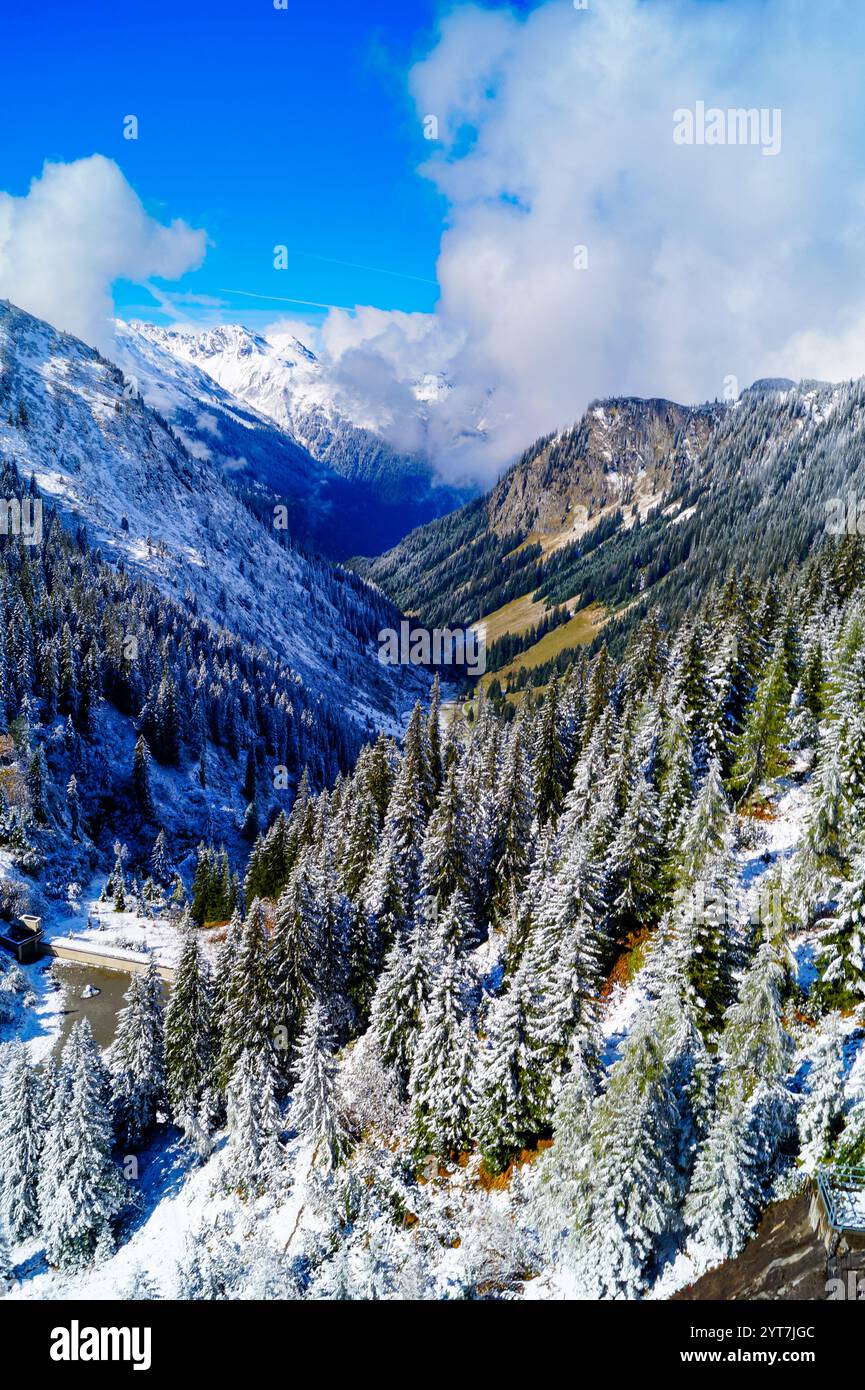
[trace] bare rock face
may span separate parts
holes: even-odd
[[[825,1301],[829,1295],[827,1288],[827,1252],[819,1233],[813,1229],[809,1211],[809,1197],[800,1196],[770,1205],[755,1235],[739,1256],[720,1265],[674,1296],[675,1300],[726,1301],[772,1300],[783,1301]]]
[[[488,502],[488,522],[499,535],[520,531],[547,534],[582,516],[591,516],[607,506],[645,504],[661,497],[688,468],[704,447],[723,407],[705,406],[692,409],[666,400],[622,398],[593,404],[576,426],[537,443],[494,488]]]

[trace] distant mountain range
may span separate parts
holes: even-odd
[[[493,637],[523,633],[525,649],[553,618],[560,625],[559,656],[582,641],[600,640],[598,630],[618,646],[652,605],[675,622],[733,567],[767,579],[800,562],[825,534],[829,500],[850,492],[865,497],[865,385],[862,380],[841,384],[773,379],[757,381],[734,401],[689,407],[667,401],[623,398],[593,403],[575,426],[538,439],[485,496],[407,536],[389,552],[357,565],[399,604],[431,623],[472,623],[490,619]]]
[[[404,708],[429,681],[415,670],[395,674],[376,661],[376,632],[399,616],[391,603],[343,567],[300,550],[289,532],[276,530],[270,509],[271,493],[291,497],[295,535],[305,540],[331,525],[327,471],[273,425],[244,408],[197,368],[181,364],[134,332],[121,333],[119,342],[128,375],[79,340],[0,300],[0,458],[11,463],[66,515],[81,522],[106,559],[140,572],[200,614],[285,660],[312,689],[326,694],[361,725],[398,727]],[[248,503],[259,497],[261,516]]]
[[[257,487],[294,498],[298,508],[298,535],[332,555],[377,554],[416,526],[454,509],[473,495],[473,489],[448,487],[438,482],[432,465],[424,455],[395,451],[377,431],[360,424],[344,413],[345,395],[329,369],[298,339],[284,335],[271,341],[237,324],[196,331],[168,329],[141,322],[117,325],[120,363],[143,382],[144,397],[233,469]],[[431,401],[449,389],[444,377],[426,376],[414,385],[419,425]]]

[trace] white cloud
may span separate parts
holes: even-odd
[[[768,373],[836,377],[865,373],[865,153],[860,94],[865,8],[828,0],[816,10],[810,0],[728,0],[721,6],[690,0],[611,0],[577,11],[570,0],[550,0],[525,16],[463,4],[444,16],[434,48],[410,75],[419,120],[434,113],[441,136],[421,169],[450,201],[438,266],[441,300],[434,315],[386,313],[364,308],[354,316],[331,312],[322,329],[322,342],[350,375],[356,396],[367,390],[392,401],[393,429],[401,429],[400,387],[425,370],[444,369],[459,387],[434,406],[430,438],[443,471],[453,477],[468,467],[486,480],[537,435],[577,418],[591,397],[615,394],[662,395],[689,402],[721,395],[727,374],[745,382]],[[717,107],[781,108],[783,144],[772,159],[755,146],[684,146],[673,143],[673,112],[701,101]],[[574,269],[573,251],[587,246],[588,269]]]
[[[0,296],[103,349],[111,346],[113,311],[111,288],[119,278],[143,284],[151,275],[173,280],[202,262],[206,245],[205,234],[176,219],[167,227],[149,216],[115,162],[98,155],[66,164],[46,164],[23,198],[0,192]]]

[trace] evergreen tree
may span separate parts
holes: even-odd
[[[679,1144],[679,1110],[651,1012],[647,1010],[637,1021],[610,1076],[607,1088],[594,1107],[589,1143],[591,1158],[591,1193],[575,1252],[576,1264],[585,1288],[595,1297],[637,1298],[647,1289],[662,1242],[675,1225],[675,1204],[679,1185],[676,1161]]]
[[[132,784],[133,794],[138,811],[144,820],[151,821],[155,818],[155,808],[153,800],[151,784],[151,753],[145,738],[142,733],[136,742],[132,767]]]
[[[391,948],[377,987],[372,1007],[370,1026],[384,1066],[393,1073],[400,1098],[406,1099],[425,1009],[431,990],[431,968],[426,943],[416,927],[408,939],[398,938]]]
[[[5,1068],[0,1076],[0,1229],[5,1228],[16,1242],[36,1232],[39,1222],[38,1183],[44,1135],[44,1118],[42,1089],[25,1049],[20,1042],[12,1044]]]
[[[741,803],[753,795],[765,781],[781,773],[785,765],[784,744],[787,733],[787,715],[792,691],[787,674],[786,657],[782,642],[777,642],[759,683],[742,733],[736,743],[736,757],[730,780],[731,788]]]
[[[253,1195],[268,1190],[279,1171],[282,1161],[282,1149],[278,1138],[283,1125],[275,1097],[274,1077],[268,1055],[260,1050],[244,1049],[237,1062],[227,1089],[227,1103],[229,1136],[227,1158],[230,1181],[245,1194]]]
[[[475,1039],[466,1001],[466,985],[453,947],[445,947],[439,968],[433,983],[411,1074],[410,1091],[412,1102],[411,1143],[417,1160],[432,1153],[443,1157],[467,1149],[471,1139]]]
[[[349,1148],[349,1135],[336,1085],[335,1068],[330,1043],[330,1031],[326,1016],[319,1000],[314,1000],[310,1005],[298,1048],[296,1068],[299,1079],[294,1095],[290,1115],[291,1123],[299,1135],[312,1146],[315,1161],[325,1167],[336,1167]]]
[[[259,900],[254,900],[246,919],[229,979],[221,1016],[221,1042],[218,1067],[220,1089],[226,1090],[243,1050],[272,1054],[272,1000],[269,961],[270,940],[263,907]]]
[[[209,970],[203,957],[194,931],[187,930],[165,1014],[164,1032],[167,1090],[171,1113],[175,1123],[186,1129],[191,1117],[197,1116],[206,1093],[213,1083],[215,1041],[213,1027],[213,1001]]]
[[[840,898],[837,916],[831,928],[823,938],[817,962],[818,978],[813,990],[814,998],[826,1008],[853,1008],[865,994],[865,960],[863,956],[865,925],[865,850],[858,853],[852,864],[850,880],[845,885]]]
[[[151,861],[152,877],[157,884],[164,888],[170,884],[172,872],[170,859],[168,853],[165,833],[164,829],[160,829],[153,846],[151,854]]]
[[[46,1252],[49,1263],[71,1271],[85,1268],[99,1251],[110,1247],[113,1222],[126,1202],[125,1185],[111,1158],[110,1081],[86,1019],[74,1025],[63,1051],[59,1075],[52,1102],[40,1172],[39,1195]]]
[[[73,840],[79,840],[81,836],[81,808],[77,780],[74,774],[72,774],[67,785],[66,794],[66,800],[70,823],[70,833]]]
[[[154,1124],[159,1110],[165,1105],[166,1089],[162,986],[155,958],[151,957],[146,971],[132,976],[129,989],[124,997],[126,1004],[117,1015],[117,1031],[110,1058],[114,1101],[118,1130],[122,1142],[134,1148],[140,1146]]]
[[[800,1145],[800,1158],[807,1171],[811,1172],[828,1156],[840,1118],[843,1102],[843,1081],[844,1073],[843,1040],[839,1017],[833,1014],[826,1021],[818,1037],[811,1056],[804,1098],[799,1110],[797,1120]]]

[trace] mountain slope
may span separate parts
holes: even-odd
[[[594,405],[574,428],[536,442],[485,498],[410,535],[392,551],[357,566],[402,604],[414,606],[429,622],[473,622],[495,614],[495,633],[518,630],[500,610],[509,603],[533,620],[562,606],[561,619],[591,603],[601,603],[611,621],[607,636],[619,642],[651,604],[657,604],[670,616],[679,615],[745,553],[758,576],[777,574],[804,556],[824,533],[829,500],[851,491],[860,495],[865,478],[865,393],[861,382],[837,386],[811,382],[757,382],[734,403],[689,408],[662,401],[616,400]]]
[[[317,460],[349,483],[365,489],[384,511],[379,520],[390,538],[395,528],[402,535],[412,527],[460,505],[471,493],[437,484],[432,465],[422,455],[395,451],[371,426],[359,423],[345,413],[349,406],[345,394],[326,367],[297,338],[283,337],[270,341],[240,325],[225,325],[197,332],[163,328],[136,321],[125,330],[127,341],[131,334],[201,370],[237,399],[273,422]],[[426,403],[442,386],[425,379],[415,389],[419,429],[423,420]],[[362,550],[361,537],[355,536],[355,550]]]
[[[286,543],[285,535],[261,524],[244,504],[219,462],[192,452],[161,418],[129,390],[120,371],[80,342],[6,303],[0,303],[0,454],[15,464],[24,478],[34,473],[38,487],[63,510],[83,521],[108,558],[142,571],[170,595],[184,599],[205,615],[284,658],[315,689],[325,690],[356,718],[393,719],[411,696],[412,672],[404,696],[375,657],[374,634],[395,616],[390,604],[352,575],[326,561],[312,560]]]

